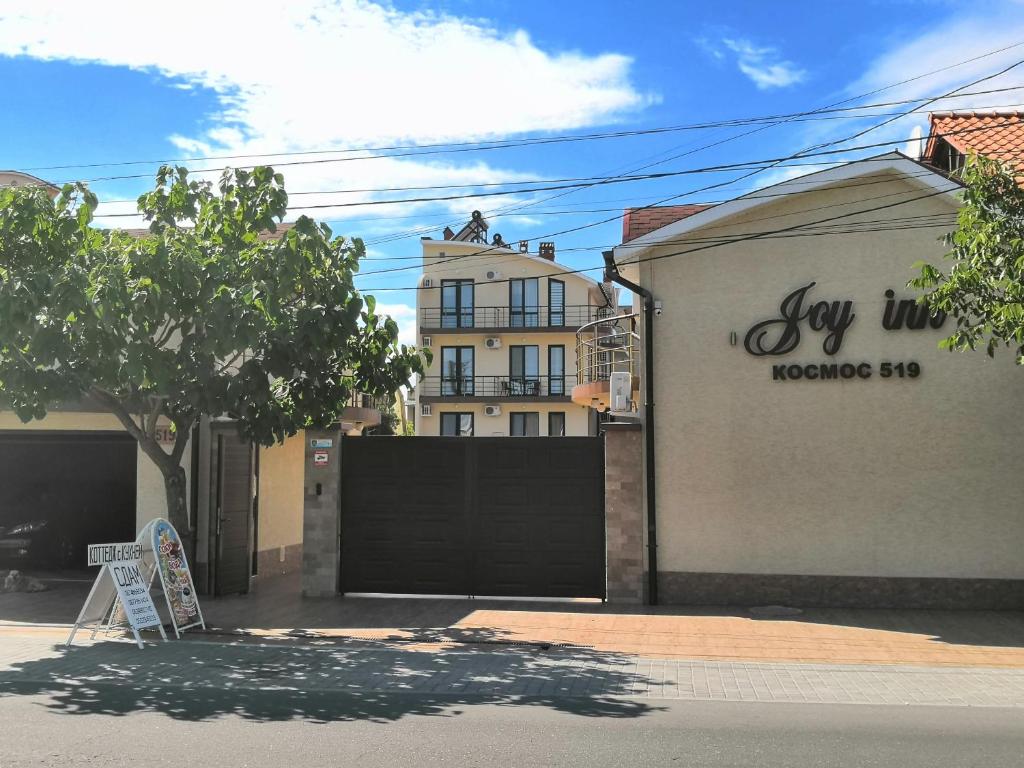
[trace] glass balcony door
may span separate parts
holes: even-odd
[[[510,327],[538,327],[540,318],[539,293],[539,282],[537,278],[513,279],[509,282],[510,297]]]
[[[461,395],[470,396],[474,394],[474,348],[470,346],[462,347],[442,347],[442,358],[441,363],[442,371],[441,394],[445,396],[452,396]]]
[[[548,394],[553,395],[564,395],[566,391],[565,386],[565,347],[562,345],[553,345],[548,347]]]
[[[442,280],[441,285],[442,302],[441,319],[441,328],[469,328],[474,326],[474,285],[473,280]]]
[[[533,345],[514,345],[510,347],[509,390],[509,395],[540,395],[539,355],[539,346]]]
[[[548,325],[554,327],[565,326],[565,285],[564,281],[548,278]]]

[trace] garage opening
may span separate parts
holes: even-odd
[[[0,432],[0,569],[14,568],[28,572],[86,571],[86,546],[91,543],[130,541],[135,539],[137,445],[129,435],[113,432],[26,432]]]

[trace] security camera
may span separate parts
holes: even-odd
[[[654,301],[654,311],[657,316],[661,315],[663,310],[661,301]]]

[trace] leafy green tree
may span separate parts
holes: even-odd
[[[40,188],[6,188],[0,191],[0,398],[23,420],[40,419],[59,402],[91,401],[114,414],[164,476],[169,520],[189,536],[184,473],[181,462],[190,432],[203,415],[233,417],[244,437],[268,446],[308,426],[327,426],[335,420],[352,391],[389,395],[424,367],[417,351],[397,343],[398,327],[390,317],[377,315],[373,297],[360,295],[352,281],[365,250],[361,241],[335,237],[327,226],[304,216],[277,237],[277,226],[288,209],[283,177],[268,167],[224,172],[217,187],[189,178],[186,168],[162,167],[153,190],[139,197],[139,209],[149,223],[148,234],[102,230],[91,225],[97,199],[84,185],[67,185],[54,200]],[[171,424],[174,444],[165,449],[157,436],[159,421]]]
[[[921,273],[908,284],[927,292],[919,299],[935,311],[941,310],[957,319],[953,334],[941,342],[939,346],[953,350],[968,350],[983,345],[991,357],[999,346],[1012,347],[1018,364],[1024,364],[1024,190],[1012,167],[984,157],[971,156],[961,174],[965,187],[956,230],[945,239],[951,249],[946,256],[949,266],[945,269],[923,262],[914,265]]]

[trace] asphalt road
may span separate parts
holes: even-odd
[[[56,697],[8,686],[0,697],[0,767],[61,765],[128,766],[192,765],[309,767],[338,766],[440,766],[520,768],[528,766],[759,766],[879,766],[905,768],[951,766],[1018,767],[1024,764],[1024,708],[917,707],[694,702],[649,699],[641,715],[600,716],[592,705],[576,711],[581,701],[566,698],[560,707],[550,701],[476,702],[413,694],[309,694],[321,698],[316,708],[331,712],[331,723],[315,722],[286,706],[276,707],[274,691],[260,691],[266,698],[258,717],[230,714],[193,717],[186,706],[169,712],[149,711],[119,715],[66,710]],[[103,702],[126,694],[121,686],[99,685],[90,692]],[[415,708],[400,698],[418,696]]]

